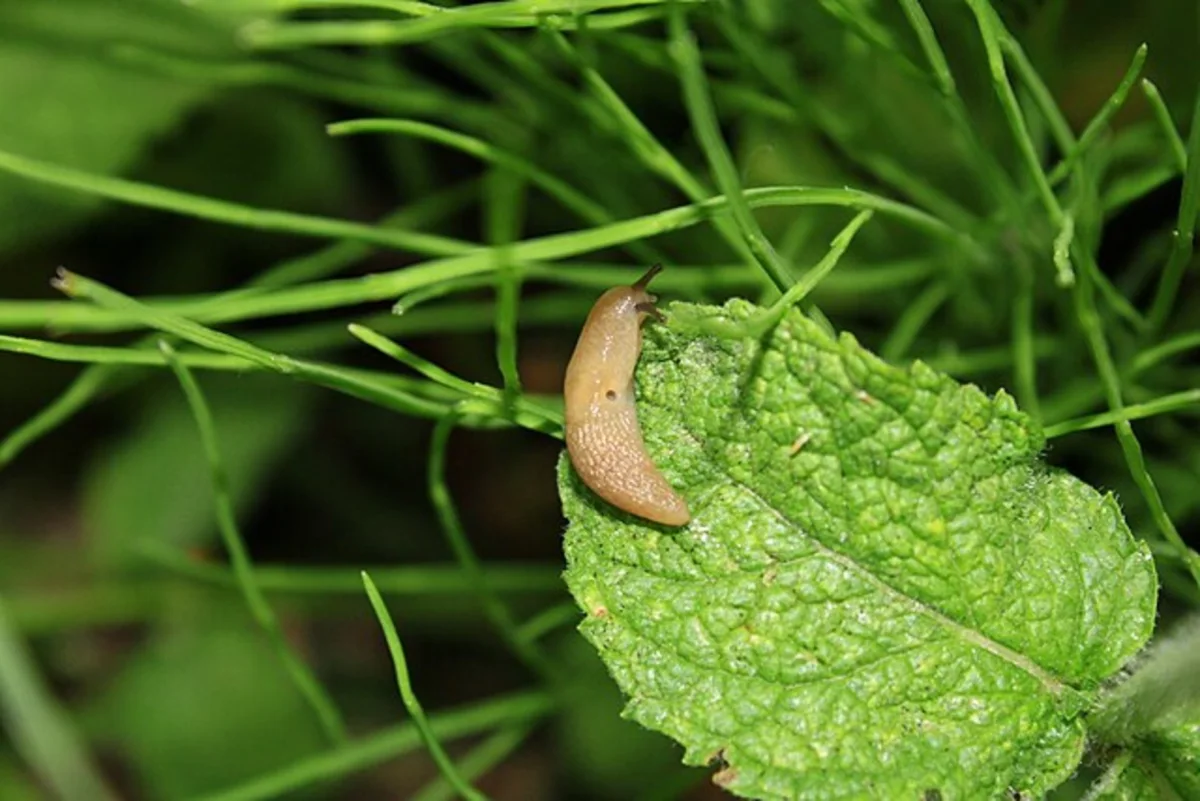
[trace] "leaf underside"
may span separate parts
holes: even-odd
[[[715,781],[738,795],[756,798],[992,798],[1016,791],[1039,795],[1067,778],[1079,763],[1085,737],[1081,716],[1094,690],[1147,641],[1155,618],[1156,575],[1148,549],[1132,537],[1113,498],[1039,462],[1043,436],[1007,395],[988,396],[917,363],[907,370],[889,366],[844,335],[835,341],[795,310],[764,338],[697,335],[696,330],[733,330],[758,308],[737,299],[722,308],[674,304],[675,319],[693,323],[648,327],[637,374],[639,418],[651,456],[694,511],[692,523],[678,530],[648,524],[606,505],[582,486],[564,455],[558,474],[568,526],[566,582],[587,616],[581,627],[628,698],[627,716],[684,744],[686,763],[716,765]]]

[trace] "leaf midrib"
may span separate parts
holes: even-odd
[[[814,548],[831,560],[865,578],[877,589],[898,599],[952,633],[963,641],[980,648],[1024,671],[1036,680],[1049,692],[1057,698],[1073,688],[1059,677],[1029,657],[996,641],[979,631],[960,623],[924,601],[910,595],[889,583],[852,557],[830,547],[815,537],[804,532],[803,528],[765,498],[756,490],[733,476],[724,463],[716,459],[711,459],[722,477],[732,486],[743,490],[795,532],[813,544]],[[703,454],[712,455],[701,438],[680,421],[679,428]]]

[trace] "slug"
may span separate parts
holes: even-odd
[[[662,268],[658,263],[633,285],[611,288],[601,296],[590,311],[566,371],[564,390],[566,443],[571,462],[584,483],[601,498],[621,510],[664,525],[682,526],[691,520],[687,504],[659,472],[646,451],[636,413],[633,375],[642,345],[641,325],[647,316],[662,317],[654,305],[656,297],[647,292],[647,285]]]

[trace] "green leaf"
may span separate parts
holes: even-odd
[[[90,728],[111,747],[120,750],[148,797],[163,800],[192,798],[248,780],[324,751],[323,735],[303,697],[289,679],[267,640],[259,635],[233,599],[210,601],[202,596],[169,607],[155,635],[123,664],[121,671],[87,711]]]
[[[741,796],[759,798],[930,797],[991,799],[1011,790],[1039,796],[1068,777],[1079,764],[1086,737],[1082,714],[1097,688],[1143,646],[1154,624],[1156,577],[1148,548],[1133,538],[1114,499],[1038,462],[1044,437],[1006,394],[989,397],[918,362],[906,370],[887,365],[846,335],[835,341],[795,310],[761,341],[734,334],[759,308],[737,299],[722,308],[672,304],[670,326],[648,326],[638,372],[639,414],[649,453],[694,511],[692,523],[680,530],[649,526],[606,505],[584,489],[564,457],[558,478],[567,518],[567,585],[588,616],[581,627],[629,699],[625,715],[684,744],[686,763],[722,765],[714,780]],[[728,332],[718,337],[696,335],[699,330]]]
[[[2,3],[0,11],[0,106],[4,111],[4,125],[0,127],[0,149],[98,173],[119,173],[129,167],[148,143],[171,128],[186,110],[208,94],[205,85],[167,79],[122,62],[117,54],[121,46],[133,44],[206,56],[232,51],[232,36],[204,14],[173,0],[141,0],[98,4],[89,0],[64,0],[52,3]],[[11,249],[71,224],[99,206],[98,200],[33,186],[10,176],[0,178],[0,251]]]

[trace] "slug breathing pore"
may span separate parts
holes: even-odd
[[[689,522],[691,516],[685,501],[669,484],[648,456],[636,413],[634,386],[634,372],[642,346],[641,326],[647,315],[662,319],[654,304],[657,298],[647,292],[647,285],[663,268],[658,263],[633,285],[606,290],[591,309],[567,368],[564,388],[566,445],[573,466],[585,484],[601,498],[621,510],[664,525],[681,526]]]

